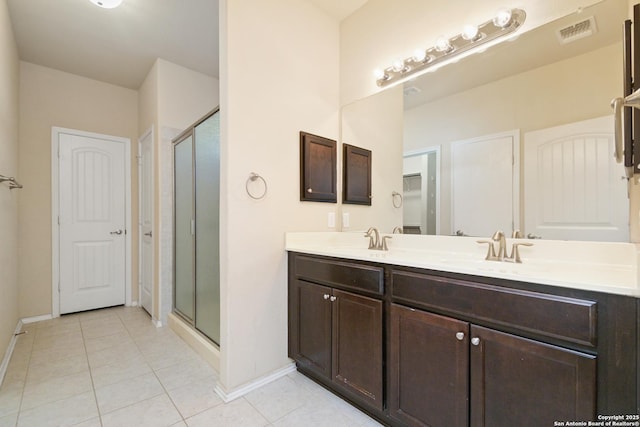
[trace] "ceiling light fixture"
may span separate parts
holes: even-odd
[[[102,8],[110,9],[118,7],[122,2],[124,0],[88,0],[92,3]]]
[[[513,32],[522,26],[526,17],[525,11],[521,9],[501,9],[495,17],[477,26],[466,25],[461,33],[448,39],[440,36],[433,47],[415,51],[413,56],[405,59],[396,59],[392,65],[382,70],[376,70],[374,73],[377,85],[383,87],[403,81],[410,76],[416,76],[432,70],[436,65],[451,61],[458,55],[497,39]]]

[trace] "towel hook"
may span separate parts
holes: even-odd
[[[249,196],[253,199],[258,200],[262,199],[266,196],[268,187],[265,179],[261,176],[255,172],[251,172],[245,184],[246,191]],[[264,189],[261,195],[254,195],[249,188],[250,183],[257,181],[257,180],[261,180],[264,186]]]

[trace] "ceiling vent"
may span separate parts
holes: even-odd
[[[411,86],[407,86],[409,87],[404,87],[403,92],[405,97],[412,96],[410,95],[415,95],[421,92],[421,89],[417,88],[419,87]]]
[[[557,35],[561,44],[566,44],[592,35],[597,32],[595,18],[592,16],[585,19],[557,30]]]

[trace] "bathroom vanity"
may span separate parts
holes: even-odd
[[[552,426],[556,422],[597,420],[599,415],[629,415],[631,420],[639,414],[639,301],[637,291],[637,271],[634,266],[603,264],[584,268],[600,268],[602,277],[609,277],[598,290],[598,273],[589,270],[586,276],[576,271],[575,282],[560,274],[561,267],[533,259],[528,268],[524,249],[522,266],[483,260],[482,249],[478,250],[473,240],[452,237],[396,236],[388,252],[367,250],[362,235],[338,236],[345,233],[291,233],[287,237],[289,284],[289,356],[295,360],[299,371],[317,381],[386,424],[396,426]],[[471,244],[469,254],[454,248]],[[545,274],[567,281],[556,284]],[[424,248],[425,242],[440,249]],[[564,262],[571,268],[575,259]]]

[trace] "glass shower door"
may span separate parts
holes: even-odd
[[[196,225],[195,246],[195,303],[196,307],[195,316],[195,328],[219,345],[220,340],[220,294],[219,251],[220,171],[220,124],[219,113],[216,113],[206,119],[195,127],[195,210]]]
[[[174,273],[175,283],[174,302],[175,310],[189,321],[193,322],[194,316],[194,300],[195,296],[194,287],[194,253],[193,249],[194,241],[193,231],[194,226],[193,219],[193,135],[188,135],[174,145]]]

